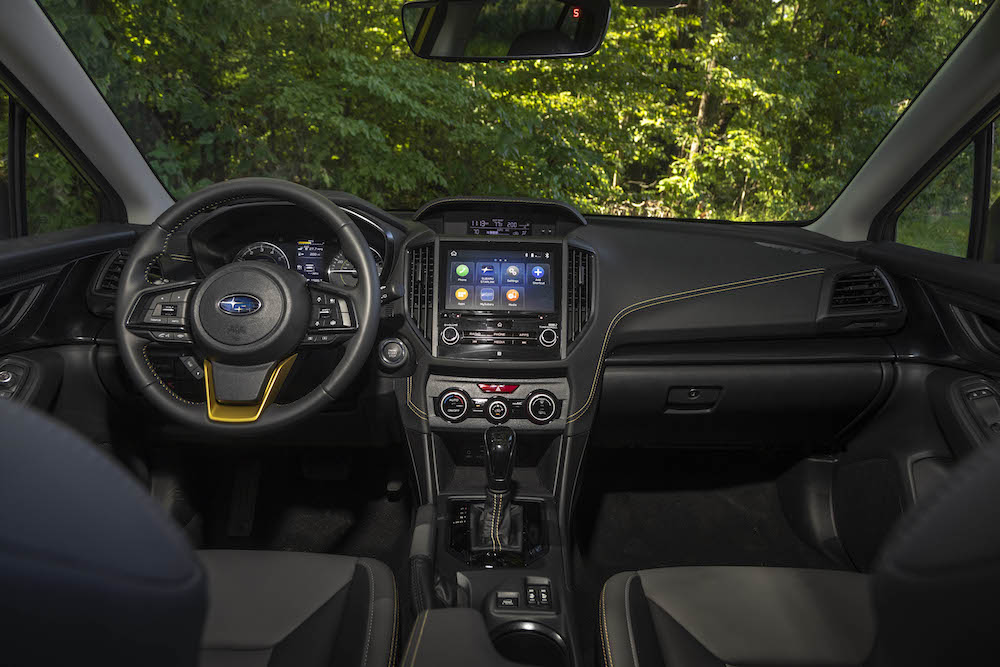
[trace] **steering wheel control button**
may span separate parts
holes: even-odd
[[[550,348],[554,346],[558,341],[558,332],[553,328],[546,328],[541,330],[538,336],[538,341],[543,347]]]
[[[487,405],[486,412],[486,416],[489,421],[498,424],[505,422],[510,414],[510,407],[506,400],[501,398],[497,398],[490,401]]]
[[[555,418],[557,409],[557,401],[554,395],[547,391],[540,390],[532,393],[528,398],[526,410],[528,416],[531,421],[537,424],[547,424]]]
[[[470,404],[470,400],[468,396],[464,391],[457,389],[452,389],[447,391],[440,397],[439,404],[439,408],[442,416],[447,420],[453,422],[459,422],[463,420],[468,412]]]
[[[409,352],[407,347],[403,341],[397,338],[390,338],[382,341],[379,346],[379,360],[383,367],[390,370],[395,370],[405,365],[409,357]]]
[[[453,325],[445,326],[440,335],[442,342],[447,345],[455,345],[462,338],[458,328]]]

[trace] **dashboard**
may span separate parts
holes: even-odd
[[[861,336],[882,355],[877,338],[899,329],[906,315],[894,284],[876,267],[861,263],[836,242],[798,228],[584,216],[567,204],[553,201],[492,198],[452,198],[429,203],[411,215],[396,216],[348,195],[330,195],[356,222],[378,267],[382,290],[381,324],[373,361],[396,394],[406,427],[471,429],[509,421],[522,428],[587,430],[598,402],[611,412],[652,411],[672,424],[673,414],[715,414],[708,397],[726,395],[734,410],[754,412],[754,397],[786,386],[786,369],[776,367],[736,399],[743,387],[725,370],[713,370],[728,348],[740,359],[783,359],[793,347],[804,359],[855,360]],[[165,259],[171,281],[204,275],[233,262],[262,261],[289,267],[309,280],[349,286],[357,280],[352,263],[325,227],[294,206],[269,200],[231,204],[203,215],[182,238],[173,237]],[[843,306],[869,294],[884,294],[883,304]],[[689,371],[682,377],[673,366],[677,358]],[[604,386],[615,389],[603,400]]]

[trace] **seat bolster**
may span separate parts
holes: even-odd
[[[325,667],[333,662],[354,667],[390,667],[395,664],[399,631],[396,585],[391,571],[383,564],[372,559],[305,553],[238,551],[202,551],[200,555],[210,582],[209,618],[203,639],[201,667]]]
[[[391,570],[384,564],[379,561],[366,558],[358,558],[358,566],[368,578],[370,593],[368,609],[368,622],[366,626],[366,640],[367,650],[363,653],[361,667],[391,667],[396,664],[399,640],[399,619],[398,596],[395,580]]]
[[[680,665],[687,667],[724,667],[723,663],[714,656],[660,607],[647,598],[639,572],[623,572],[610,578],[602,591],[599,613],[603,664],[607,667],[661,667]]]

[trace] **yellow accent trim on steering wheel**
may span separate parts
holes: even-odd
[[[278,363],[272,371],[260,401],[252,403],[240,404],[232,404],[220,403],[215,396],[211,362],[207,358],[204,362],[204,373],[206,388],[208,417],[211,421],[227,423],[246,423],[255,422],[261,415],[266,407],[274,401],[297,356],[293,355]]]

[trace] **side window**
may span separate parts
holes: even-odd
[[[968,256],[970,230],[973,216],[975,144],[970,143],[909,202],[896,220],[896,241],[902,244],[963,258]]]
[[[84,226],[97,222],[99,218],[99,203],[96,193],[88,182],[32,118],[28,118],[26,124],[25,189],[27,228],[27,234],[36,234]]]

